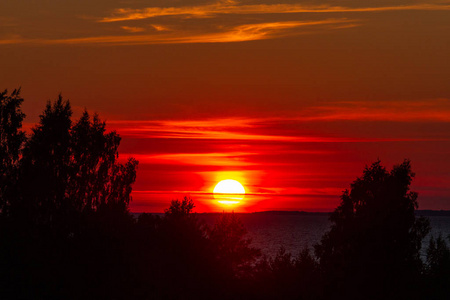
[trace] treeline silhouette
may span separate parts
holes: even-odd
[[[281,248],[275,257],[262,256],[260,250],[253,247],[239,218],[233,214],[223,214],[209,227],[193,212],[194,204],[191,199],[173,200],[163,217],[144,213],[135,219],[128,210],[138,162],[131,157],[123,164],[118,162],[119,136],[114,132],[106,133],[105,124],[97,115],[90,116],[86,110],[78,121],[72,122],[70,104],[61,97],[46,106],[38,124],[28,136],[23,132],[20,89],[9,94],[5,90],[0,96],[0,299],[408,299],[448,299],[450,292],[450,252],[444,237],[431,238],[425,259],[420,257],[422,241],[431,229],[428,220],[414,215],[417,205],[417,194],[409,189],[414,175],[407,160],[388,171],[378,161],[367,167],[342,195],[340,204],[330,217],[331,227],[312,251],[306,247],[294,256]]]

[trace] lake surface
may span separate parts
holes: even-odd
[[[238,214],[248,231],[248,235],[252,240],[252,245],[262,250],[262,253],[268,256],[274,256],[280,247],[284,247],[289,252],[295,255],[306,246],[312,248],[314,244],[320,242],[322,235],[328,231],[330,227],[330,223],[327,215],[287,215],[265,214]],[[444,238],[450,235],[450,216],[428,216],[432,228],[431,232],[423,242],[422,251],[424,257],[431,235],[436,237],[441,233]],[[200,214],[199,216],[206,221],[209,225],[213,225],[215,219],[220,215]]]

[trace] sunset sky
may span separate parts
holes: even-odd
[[[412,188],[419,193],[419,209],[450,209],[450,1],[318,0],[253,1],[109,0],[50,0],[42,1],[17,0],[0,2],[0,90],[22,87],[23,109],[27,115],[25,129],[36,123],[47,101],[56,99],[59,93],[70,100],[77,118],[85,107],[91,112],[98,112],[109,130],[116,130],[122,137],[121,160],[133,155],[140,162],[131,207],[132,211],[162,212],[173,199],[192,196],[199,212],[225,210],[211,195],[217,181],[233,178],[243,184],[248,195],[231,209],[237,211],[286,210],[331,211],[338,205],[341,192],[370,164],[378,158],[389,168],[409,157],[416,175]]]

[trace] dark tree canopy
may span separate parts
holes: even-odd
[[[217,259],[222,262],[224,268],[228,269],[233,274],[240,276],[247,274],[255,260],[261,255],[260,250],[250,246],[252,240],[249,238],[245,238],[247,231],[242,222],[234,213],[230,214],[223,214],[217,219],[215,224],[210,233],[210,239],[214,248],[214,252],[217,253]]]
[[[71,120],[72,112],[69,101],[64,101],[60,95],[54,103],[49,102],[40,118],[39,124],[32,130],[32,134],[23,145],[22,155],[18,163],[17,193],[8,201],[10,214],[15,217],[27,220],[36,224],[45,224],[69,217],[85,211],[97,211],[102,205],[122,211],[126,211],[130,200],[131,188],[135,180],[137,161],[131,158],[124,164],[117,162],[120,137],[114,132],[106,133],[105,124],[95,115],[92,119],[86,110],[74,125]],[[10,157],[18,157],[16,153],[12,153]],[[19,108],[22,101],[16,101]],[[16,122],[16,127],[20,128],[20,124]]]
[[[131,186],[135,180],[136,176],[135,169],[138,163],[133,159],[129,159],[125,165],[119,164],[116,161],[118,157],[118,149],[121,139],[115,132],[105,133],[105,123],[99,120],[98,115],[94,115],[91,121],[88,111],[85,111],[79,121],[72,127],[71,132],[72,143],[71,144],[71,172],[70,185],[68,191],[68,196],[75,200],[77,209],[81,210],[85,209],[94,210],[100,206],[108,203],[120,205],[124,208],[128,206],[130,200]]]
[[[57,101],[53,105],[49,102],[40,118],[39,124],[32,130],[32,134],[27,140],[24,146],[23,152],[23,156],[20,163],[19,186],[20,192],[16,201],[12,202],[11,213],[18,217],[22,217],[35,223],[48,223],[59,209],[66,209],[70,204],[66,197],[66,191],[69,177],[70,153],[70,145],[71,139],[70,134],[72,110],[68,101],[64,102],[60,95]]]
[[[107,133],[103,122],[95,114],[92,119],[86,111],[77,122],[71,123],[72,111],[69,101],[64,101],[60,95],[56,101],[47,104],[38,124],[27,137],[21,129],[24,116],[20,108],[23,100],[16,89],[10,96],[6,91],[0,94],[0,177],[0,207],[1,211],[0,226],[0,298],[20,298],[24,299],[56,297],[61,298],[107,297],[107,293],[123,293],[127,288],[122,289],[118,283],[123,282],[129,273],[124,265],[116,262],[123,257],[134,221],[127,208],[131,198],[131,189],[136,177],[137,161],[131,158],[123,164],[118,161],[119,136],[114,132]],[[93,289],[92,282],[97,282],[98,286]]]
[[[429,231],[429,225],[427,220],[422,218],[416,218],[414,212],[417,207],[417,193],[410,191],[410,185],[414,175],[411,170],[410,162],[406,160],[401,164],[397,165],[389,172],[377,161],[365,169],[362,177],[356,179],[351,185],[351,189],[344,191],[341,197],[341,203],[330,217],[332,224],[331,230],[323,236],[322,240],[316,247],[316,255],[320,258],[321,267],[328,272],[334,287],[344,293],[358,297],[358,293],[370,290],[374,298],[392,293],[408,284],[420,275],[422,264],[419,253],[423,239]],[[347,283],[354,282],[347,285],[342,282],[342,278],[347,278]]]
[[[18,173],[18,162],[19,162],[21,146],[25,140],[25,134],[21,129],[23,120],[25,116],[20,109],[23,100],[20,96],[20,89],[14,90],[9,96],[6,90],[0,93],[0,180],[2,184],[0,186],[0,212],[6,215],[9,204],[9,199],[18,191],[15,189]]]

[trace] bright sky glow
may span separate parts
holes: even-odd
[[[0,1],[0,66],[0,91],[21,88],[26,116],[24,127],[30,132],[49,100],[54,100],[59,93],[71,102],[76,120],[85,108],[107,122],[107,131],[115,129],[122,138],[119,161],[131,156],[140,161],[130,209],[134,212],[164,212],[171,200],[192,196],[198,212],[222,211],[225,206],[239,212],[282,210],[330,211],[339,205],[341,192],[369,165],[379,158],[387,168],[408,158],[416,175],[411,190],[419,192],[419,209],[450,209],[450,33],[450,0],[314,0],[238,0],[129,1],[117,0],[49,0],[45,1]],[[232,178],[245,186],[245,199],[218,200],[212,191],[218,182]]]

